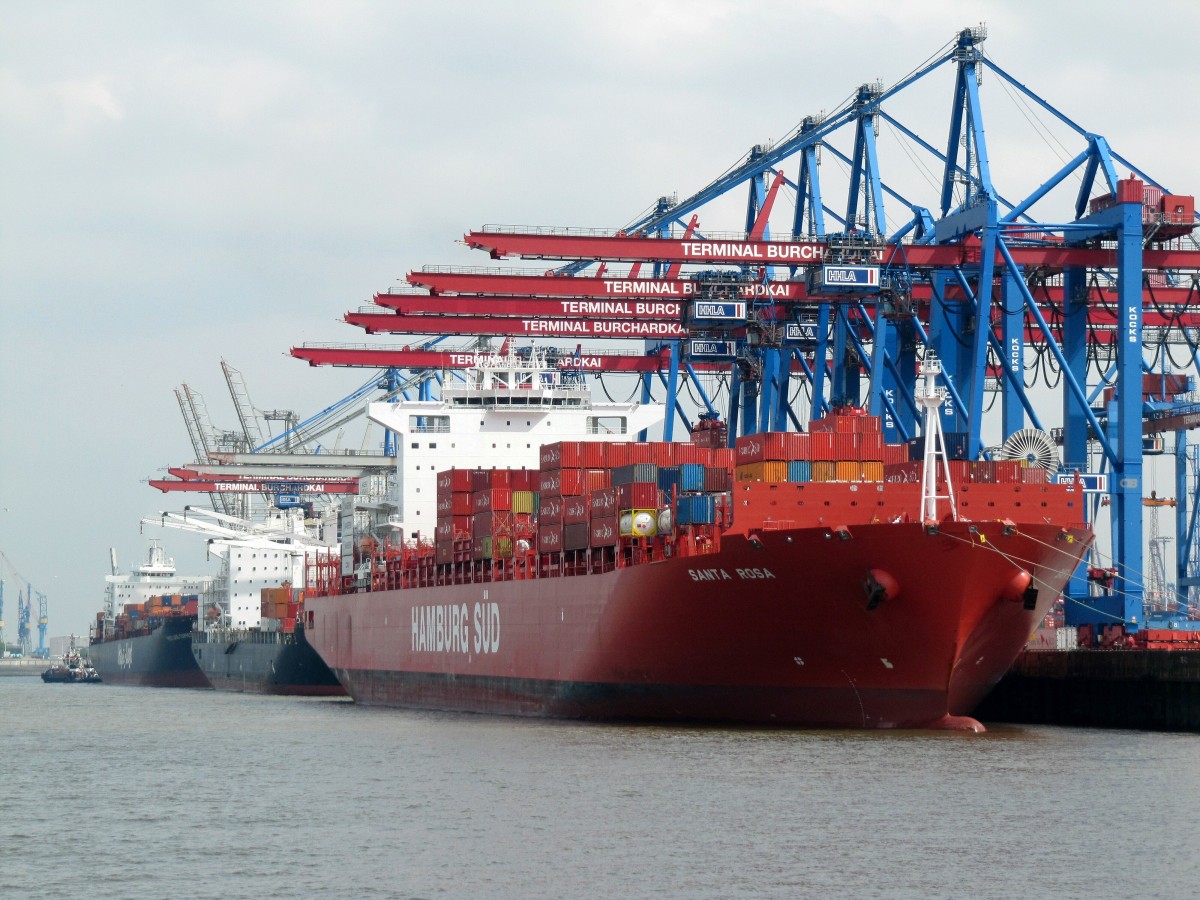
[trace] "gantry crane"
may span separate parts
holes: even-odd
[[[467,232],[463,242],[497,259],[550,260],[556,268],[480,271],[431,268],[408,273],[409,289],[375,295],[375,309],[347,313],[346,320],[372,332],[644,340],[641,352],[566,350],[558,364],[584,371],[639,373],[646,400],[651,377],[664,382],[668,404],[680,410],[680,387],[701,370],[725,371],[729,380],[729,436],[806,426],[794,406],[792,385],[800,381],[811,392],[809,419],[838,404],[866,405],[883,418],[885,437],[894,442],[915,439],[920,421],[913,399],[919,361],[928,352],[942,361],[940,427],[971,460],[1030,426],[1043,433],[1058,420],[1062,477],[1105,475],[1117,582],[1112,592],[1090,593],[1083,575],[1073,583],[1067,623],[1141,625],[1144,618],[1143,455],[1147,416],[1157,415],[1145,347],[1188,346],[1188,365],[1199,368],[1200,251],[1190,237],[1197,221],[1193,197],[1173,192],[999,67],[982,52],[985,28],[960,30],[946,50],[889,88],[878,82],[863,84],[834,112],[805,118],[794,133],[773,145],[755,145],[741,163],[686,199],[662,198],[624,230],[489,226]],[[1078,139],[1076,155],[1033,188],[1011,197],[994,179],[986,138],[982,87],[985,73],[1040,108]],[[462,368],[473,364],[474,354],[441,349],[296,347],[292,354],[313,364]],[[954,81],[942,150],[893,114],[891,103],[943,66],[953,71]],[[889,179],[875,137],[884,126],[941,169],[941,180],[929,199],[908,194]],[[732,235],[701,228],[698,219],[712,200],[747,187],[746,218]],[[831,182],[822,178],[821,157],[834,157],[847,171],[843,204],[836,211]],[[1055,405],[1047,409],[1032,388],[1027,369],[1058,378]],[[1155,427],[1175,427],[1177,447],[1200,419],[1200,404]],[[771,214],[782,189],[795,193],[791,222],[772,231]],[[1178,565],[1191,556],[1194,512]],[[888,210],[902,210],[899,226],[889,226]],[[671,440],[674,418],[668,418],[663,437]],[[794,180],[783,168],[796,160]],[[848,153],[835,145],[848,135]]]

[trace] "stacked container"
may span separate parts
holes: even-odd
[[[447,564],[460,560],[472,543],[474,508],[474,471],[469,469],[450,469],[438,473],[436,481],[437,496],[434,557],[437,564]]]

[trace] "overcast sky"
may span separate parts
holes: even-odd
[[[0,546],[7,639],[16,640],[16,572],[50,598],[50,634],[83,633],[100,604],[112,546],[125,570],[143,558],[149,537],[159,537],[183,570],[207,570],[200,538],[138,525],[141,517],[188,503],[190,495],[161,495],[145,482],[194,456],[172,389],[186,382],[203,395],[217,427],[237,426],[220,368],[222,357],[243,372],[255,406],[314,413],[366,381],[366,372],[310,368],[286,353],[302,341],[375,342],[339,319],[423,263],[488,264],[454,243],[466,229],[488,223],[619,227],[664,194],[691,195],[741,159],[751,145],[785,138],[805,116],[834,109],[862,82],[894,83],[938,51],[963,27],[987,22],[987,56],[1176,192],[1195,193],[1194,161],[1200,140],[1193,100],[1200,5],[1182,0],[1138,6],[1114,2],[654,2],[111,2],[0,0]],[[992,75],[982,84],[992,164],[1001,192],[1014,197],[1043,181],[1082,146],[1034,125],[1043,118]],[[946,66],[888,111],[931,126],[922,135],[944,145],[954,70]],[[880,164],[894,183],[931,192],[929,172],[884,128]],[[701,214],[710,230],[738,229],[744,194]]]

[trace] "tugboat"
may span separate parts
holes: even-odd
[[[91,665],[90,661],[83,659],[72,640],[71,648],[64,654],[62,662],[44,671],[41,676],[44,683],[101,683],[102,679],[95,667]]]

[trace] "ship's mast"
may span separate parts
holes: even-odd
[[[922,500],[921,517],[925,524],[935,525],[940,521],[938,513],[938,500],[949,501],[951,521],[957,520],[956,505],[940,419],[938,411],[945,397],[945,390],[937,386],[936,379],[943,369],[933,353],[928,352],[918,371],[923,380],[917,384],[916,402],[924,408],[923,418],[924,448],[922,472]],[[941,458],[946,494],[938,494],[938,457]]]

